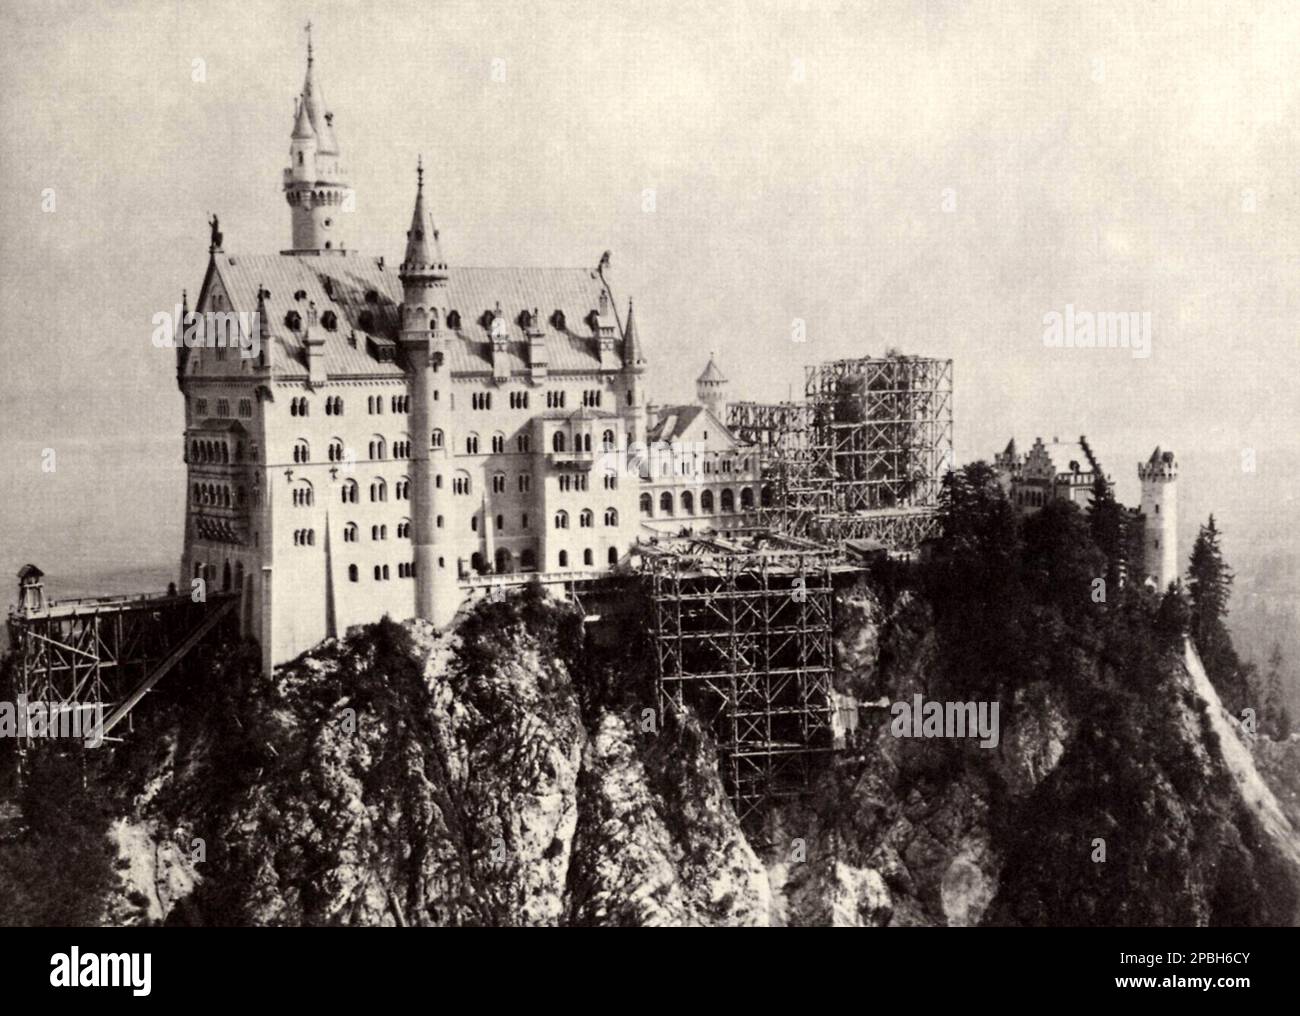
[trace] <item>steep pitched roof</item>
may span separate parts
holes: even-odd
[[[703,382],[726,382],[725,377],[716,363],[712,354],[704,370],[696,381]]]
[[[401,364],[380,361],[368,351],[367,337],[392,341],[398,336],[402,288],[396,264],[382,266],[379,258],[360,256],[239,255],[215,252],[212,263],[235,311],[253,312],[257,307],[258,286],[266,288],[266,319],[273,376],[304,377],[308,374],[301,332],[287,327],[286,315],[295,310],[305,319],[310,301],[321,315],[333,310],[338,320],[334,332],[318,323],[312,334],[325,336],[325,369],[330,376],[402,376]],[[447,343],[448,367],[456,374],[491,372],[490,322],[485,316],[499,301],[505,314],[507,367],[513,372],[528,369],[528,338],[520,321],[521,311],[538,308],[551,373],[601,370],[598,342],[586,319],[598,305],[604,283],[588,268],[489,268],[455,267],[449,270],[444,292],[447,308],[460,312],[460,327]],[[355,345],[348,337],[355,332]]]
[[[407,233],[407,242],[401,272],[412,274],[446,267],[440,247],[439,233],[430,214],[426,211],[423,187],[423,168],[421,159],[417,166],[418,184],[411,225]]]
[[[695,426],[706,426],[720,437],[723,443],[740,448],[741,443],[725,424],[706,407],[698,404],[660,406],[655,409],[654,416],[647,428],[647,440],[651,443],[663,442],[668,443],[685,438]]]

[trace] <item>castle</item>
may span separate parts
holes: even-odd
[[[1085,508],[1092,503],[1094,484],[1100,477],[1110,484],[1085,436],[1074,442],[1062,442],[1056,437],[1048,444],[1038,437],[1028,453],[1019,453],[1014,437],[994,459],[994,468],[1011,502],[1022,512],[1033,513],[1055,499],[1069,501]],[[1141,547],[1142,578],[1161,591],[1179,577],[1176,534],[1177,520],[1177,462],[1174,454],[1157,446],[1146,462],[1137,464],[1142,496],[1139,507],[1127,513],[1128,528],[1141,534],[1132,545]]]
[[[609,254],[594,268],[464,268],[445,259],[425,191],[424,170],[419,166],[403,261],[396,265],[348,249],[345,226],[354,205],[334,121],[321,93],[309,39],[305,80],[297,103],[282,186],[291,217],[291,247],[274,256],[228,253],[214,218],[209,263],[193,312],[184,302],[183,318],[256,314],[256,342],[239,349],[177,344],[177,381],[185,401],[185,454],[188,494],[181,580],[242,593],[242,631],[260,640],[266,669],[356,624],[388,615],[446,623],[464,600],[478,575],[523,572],[597,576],[617,567],[642,535],[736,528],[751,516],[762,495],[759,456],[726,427],[727,381],[712,357],[697,382],[698,404],[652,406],[643,387],[647,361],[630,298],[623,316],[607,276]]]

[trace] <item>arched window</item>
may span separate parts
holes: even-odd
[[[569,563],[568,554],[567,550],[560,550],[558,556],[559,568],[567,568]]]
[[[404,519],[398,522],[396,533],[398,539],[409,539],[411,534],[411,524],[409,520]]]
[[[471,489],[471,480],[469,474],[463,471],[458,471],[453,478],[453,493],[460,495],[466,495],[470,493]]]
[[[594,563],[593,551],[589,548],[583,550],[583,562],[585,566],[592,566]]]
[[[770,486],[766,485],[761,487],[760,496],[760,503],[763,508],[770,508],[772,504],[772,491]]]
[[[308,442],[304,439],[299,438],[295,443],[293,450],[293,461],[296,463],[306,463],[310,461],[310,452]]]
[[[645,492],[640,495],[640,510],[642,515],[649,516],[653,515],[653,501],[651,493]]]
[[[611,470],[605,472],[603,479],[603,487],[607,490],[612,490],[617,489],[617,473]]]
[[[305,481],[300,481],[295,487],[293,493],[293,504],[298,507],[302,507],[311,506],[314,502],[313,489],[309,483]]]
[[[370,498],[371,502],[383,502],[387,501],[387,487],[385,481],[381,478],[377,478],[370,483]]]
[[[566,440],[563,431],[556,431],[553,436],[552,446],[554,452],[564,452],[566,449]]]
[[[702,513],[711,515],[714,511],[714,495],[712,490],[705,490],[701,493],[700,502],[700,508]]]
[[[345,454],[344,445],[340,437],[333,437],[329,444],[327,454],[328,460],[332,462],[342,462]]]
[[[616,509],[609,507],[604,511],[604,525],[608,527],[618,526],[618,517]]]
[[[497,549],[495,553],[495,571],[500,574],[504,574],[511,571],[510,562],[511,555],[507,548],[502,547]]]
[[[746,487],[741,489],[740,502],[742,510],[752,510],[754,506],[753,492],[752,488]]]
[[[351,564],[348,568],[349,581],[353,582],[357,582],[359,578],[359,572],[357,564]]]
[[[721,491],[720,499],[721,511],[725,513],[735,512],[735,498],[734,491],[730,489],[725,489]]]
[[[569,517],[567,511],[561,510],[556,513],[554,520],[555,528],[560,529],[569,529]]]
[[[681,507],[683,514],[694,514],[694,503],[693,494],[689,491],[685,491],[680,495]]]
[[[492,449],[493,453],[503,453],[505,445],[505,435],[497,431],[492,437]]]
[[[615,449],[615,435],[613,430],[607,429],[603,432],[602,439],[602,449],[605,451],[611,451]]]
[[[349,522],[344,526],[343,533],[344,542],[357,542],[358,536],[358,528],[355,523]]]
[[[501,493],[505,492],[506,486],[506,477],[504,473],[495,473],[492,477],[492,491],[495,493]]]
[[[444,435],[442,429],[433,429],[431,436],[431,448],[440,449],[444,447]]]
[[[457,332],[461,327],[461,316],[459,311],[455,310],[451,310],[448,314],[446,320],[448,328]]]
[[[535,570],[536,566],[536,556],[533,550],[530,548],[522,551],[520,557],[520,566],[521,570]]]
[[[401,477],[395,484],[395,490],[394,492],[396,500],[409,500],[410,496],[410,480],[406,477]]]
[[[381,436],[376,435],[369,441],[369,456],[371,460],[381,460],[386,458],[386,444],[385,439]]]
[[[344,482],[341,487],[341,497],[343,503],[357,503],[359,499],[359,490],[357,481],[349,479]]]
[[[665,491],[660,495],[659,504],[660,514],[666,516],[672,516],[674,512],[673,494],[669,491]]]
[[[517,436],[517,451],[521,453],[528,453],[530,450],[530,437],[526,434],[521,434]]]
[[[584,509],[580,512],[579,519],[579,524],[581,528],[591,528],[593,524],[594,518],[593,512],[589,509]]]
[[[611,546],[608,550],[607,557],[608,564],[612,566],[618,564],[618,553],[617,548]]]
[[[479,451],[479,438],[477,434],[472,433],[466,436],[466,454],[476,455]]]

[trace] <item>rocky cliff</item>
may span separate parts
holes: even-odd
[[[1005,697],[998,745],[895,737],[887,703],[952,692],[945,686],[943,637],[927,600],[912,590],[885,594],[865,579],[838,592],[836,691],[860,703],[858,727],[804,800],[772,807],[754,827],[742,830],[723,791],[710,738],[697,722],[656,715],[643,633],[629,630],[613,649],[595,644],[574,609],[532,592],[474,608],[449,632],[385,621],[323,645],[264,681],[252,655],[235,650],[151,708],[97,778],[118,796],[106,823],[118,867],[97,911],[109,923],[435,925],[673,925],[1294,924],[1300,895],[1295,746],[1248,739],[1222,710],[1192,651],[1157,656],[1145,688],[1122,687],[1101,655],[1082,653],[1066,679],[1048,670]]]

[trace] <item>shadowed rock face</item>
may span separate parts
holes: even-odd
[[[1194,657],[1172,658],[1149,711],[1133,728],[1047,672],[1005,702],[999,747],[893,737],[887,705],[864,706],[847,750],[825,769],[807,800],[774,806],[758,828],[741,831],[718,777],[713,746],[694,720],[682,724],[656,716],[643,646],[612,656],[587,642],[571,609],[527,595],[474,609],[449,632],[383,622],[317,648],[265,681],[236,654],[119,752],[111,778],[135,790],[115,837],[128,864],[122,894],[148,898],[140,918],[204,924],[507,925],[810,925],[868,926],[1090,923],[1293,923],[1298,892],[1292,783],[1280,807],[1244,750],[1223,750],[1205,684],[1196,680]],[[898,701],[934,691],[941,649],[927,602],[908,592],[886,608],[865,583],[840,592],[835,688],[865,704]],[[1292,771],[1288,746],[1254,746],[1263,773]],[[1151,882],[1172,866],[1180,877],[1176,890]],[[109,919],[123,920],[128,909],[110,900]],[[1094,860],[1096,839],[1106,840],[1107,860]],[[1114,892],[1123,892],[1127,910],[1116,917]],[[205,859],[190,861],[194,842],[204,844]]]

